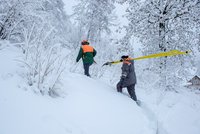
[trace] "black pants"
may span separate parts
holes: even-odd
[[[84,68],[84,73],[85,75],[90,77],[89,71],[89,67],[93,64],[89,63],[85,63],[83,64]]]
[[[135,84],[133,84],[131,85],[126,87],[131,98],[135,101],[137,101],[137,98],[135,92]],[[120,82],[117,84],[117,90],[118,92],[122,92],[122,86]]]

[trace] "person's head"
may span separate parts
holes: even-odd
[[[122,57],[121,55],[121,60],[119,61],[124,61],[130,57],[127,55],[123,55]]]
[[[80,43],[83,45],[89,45],[89,42],[86,40],[84,40]]]

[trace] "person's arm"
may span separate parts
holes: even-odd
[[[95,56],[97,53],[98,52],[94,49],[93,53],[93,57],[95,57]]]
[[[126,78],[127,77],[129,73],[129,69],[130,65],[126,64],[123,64],[122,69],[122,73],[121,78],[122,80]]]
[[[124,85],[124,81],[128,75],[129,71],[129,66],[130,65],[126,64],[123,63],[121,70],[122,68],[122,72],[119,84],[120,84],[121,87],[125,86]]]
[[[76,63],[77,62],[82,58],[83,53],[83,49],[81,48],[80,47],[79,53],[76,59]]]

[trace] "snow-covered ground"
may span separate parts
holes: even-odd
[[[144,133],[149,132],[153,134],[153,130],[148,125],[150,121],[145,116],[142,111],[131,99],[124,95],[117,93],[114,88],[99,81],[84,76],[79,74],[65,73],[63,78],[64,80],[63,90],[67,94],[62,98],[53,98],[46,96],[36,95],[31,91],[27,91],[19,87],[23,87],[20,83],[20,78],[17,74],[17,63],[14,59],[18,56],[13,51],[4,49],[0,52],[0,57],[2,65],[0,69],[1,70],[0,85],[0,133],[3,134],[58,134],[83,134],[81,133],[88,134],[119,134],[123,133],[127,134],[132,133]]]
[[[1,63],[0,70],[0,134],[180,134],[200,134],[200,92],[196,91],[191,91],[183,87],[175,92],[173,91],[161,92],[161,90],[151,89],[151,87],[139,86],[140,82],[138,83],[136,92],[138,97],[142,102],[142,106],[138,107],[133,100],[130,99],[126,91],[124,89],[124,94],[117,93],[115,89],[115,85],[109,85],[102,81],[95,78],[89,78],[81,74],[76,74],[66,71],[63,75],[63,86],[62,90],[65,94],[61,97],[57,98],[53,98],[36,94],[32,91],[24,88],[22,80],[19,76],[20,68],[16,60],[18,57],[18,51],[13,47],[9,47],[0,51],[0,59]]]

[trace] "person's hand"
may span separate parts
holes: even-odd
[[[124,81],[126,77],[125,76],[121,76],[120,82],[121,80],[123,82]]]
[[[115,87],[117,87],[117,91],[120,92],[122,92],[122,88],[123,88],[121,84],[121,82],[118,82],[117,86]]]
[[[123,87],[124,83],[124,81],[125,79],[121,77],[120,82],[120,86]]]

